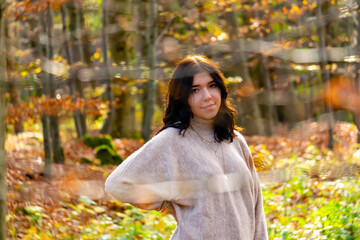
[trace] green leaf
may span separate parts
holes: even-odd
[[[96,202],[92,200],[86,196],[79,196],[81,197],[77,200],[80,202],[83,202],[86,206],[95,205],[96,205]]]

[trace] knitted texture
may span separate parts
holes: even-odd
[[[263,209],[261,188],[259,180],[253,164],[250,151],[242,135],[236,131],[237,136],[231,144],[230,141],[214,142],[214,134],[211,122],[195,118],[189,123],[194,129],[188,128],[183,136],[179,134],[179,130],[175,128],[168,128],[162,131],[154,137],[141,148],[128,157],[106,180],[105,187],[106,191],[121,202],[125,202],[144,209],[161,211],[165,208],[174,215],[177,221],[177,227],[171,239],[176,240],[199,239],[216,239],[227,240],[242,239],[246,240],[253,239],[268,240],[266,222]]]

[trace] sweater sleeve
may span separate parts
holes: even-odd
[[[249,148],[243,136],[239,133],[238,132],[238,136],[243,154],[245,159],[247,163],[252,176],[253,182],[253,190],[255,205],[254,204],[255,218],[255,229],[254,240],[266,240],[269,238],[268,237],[265,214],[264,213],[262,195],[262,191],[259,178],[255,168],[251,153]]]
[[[190,205],[191,203],[184,193],[185,192],[191,192],[192,185],[191,181],[181,182],[174,179],[176,166],[179,156],[176,151],[174,145],[174,138],[179,137],[177,133],[176,129],[165,129],[153,138],[138,150],[131,155],[112,172],[105,181],[105,190],[116,199],[122,202],[131,204],[137,207],[148,210],[156,210],[160,211],[168,204],[165,202],[175,202],[184,205]],[[185,196],[181,200],[179,196]]]

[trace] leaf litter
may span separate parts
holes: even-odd
[[[63,226],[68,231],[79,232],[78,226],[81,221],[87,222],[104,212],[112,216],[125,207],[116,203],[104,190],[104,180],[117,166],[103,166],[84,164],[80,162],[82,156],[96,161],[94,149],[87,146],[80,139],[71,139],[63,144],[66,162],[65,164],[52,164],[52,180],[43,177],[42,172],[44,165],[44,158],[41,134],[28,132],[17,135],[8,134],[6,141],[7,179],[8,191],[7,207],[8,220],[13,230],[9,229],[9,238],[12,231],[16,232],[16,237],[20,239],[25,236],[36,220],[29,219],[29,209],[34,211],[33,206],[37,206],[36,210],[42,220],[41,224],[52,226]],[[285,168],[290,165],[288,159],[293,154],[304,161],[309,160],[309,145],[317,149],[320,156],[326,156],[328,141],[328,130],[326,122],[317,123],[308,123],[289,131],[282,129],[278,129],[278,135],[269,137],[259,136],[245,136],[254,157],[254,161],[267,162],[262,169],[258,168],[260,177],[266,181],[266,173],[272,172],[275,177],[271,181],[278,180],[276,170]],[[351,152],[355,157],[354,164],[359,167],[360,161],[360,153],[356,144],[357,130],[354,125],[342,122],[336,122],[334,126],[334,137],[335,141],[333,155],[342,161]],[[142,146],[143,141],[130,139],[114,139],[113,143],[119,155],[125,158]],[[100,208],[93,212],[78,210],[74,210],[79,204],[79,199],[82,195],[95,202]],[[76,218],[70,217],[75,214]],[[332,180],[324,178],[322,180]]]

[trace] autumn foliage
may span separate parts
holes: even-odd
[[[28,119],[32,119],[34,123],[40,119],[42,114],[53,116],[65,115],[70,113],[74,111],[80,111],[84,113],[97,116],[101,114],[101,112],[107,111],[109,102],[108,101],[104,101],[100,98],[93,99],[75,98],[75,102],[73,96],[68,96],[61,98],[51,98],[47,96],[40,98],[35,97],[31,97],[28,101],[16,105],[12,104],[8,104],[6,110],[6,123],[14,123],[21,119],[25,120]]]
[[[26,1],[21,1],[17,2],[15,1],[7,8],[5,12],[5,16],[9,18],[14,18],[17,20],[23,18],[23,20],[26,20],[26,16],[32,14],[37,14],[42,12],[49,8],[56,10],[60,8],[64,3],[69,2],[74,0],[39,0],[35,1],[31,0],[24,0]],[[75,0],[80,3],[84,1],[82,0]]]

